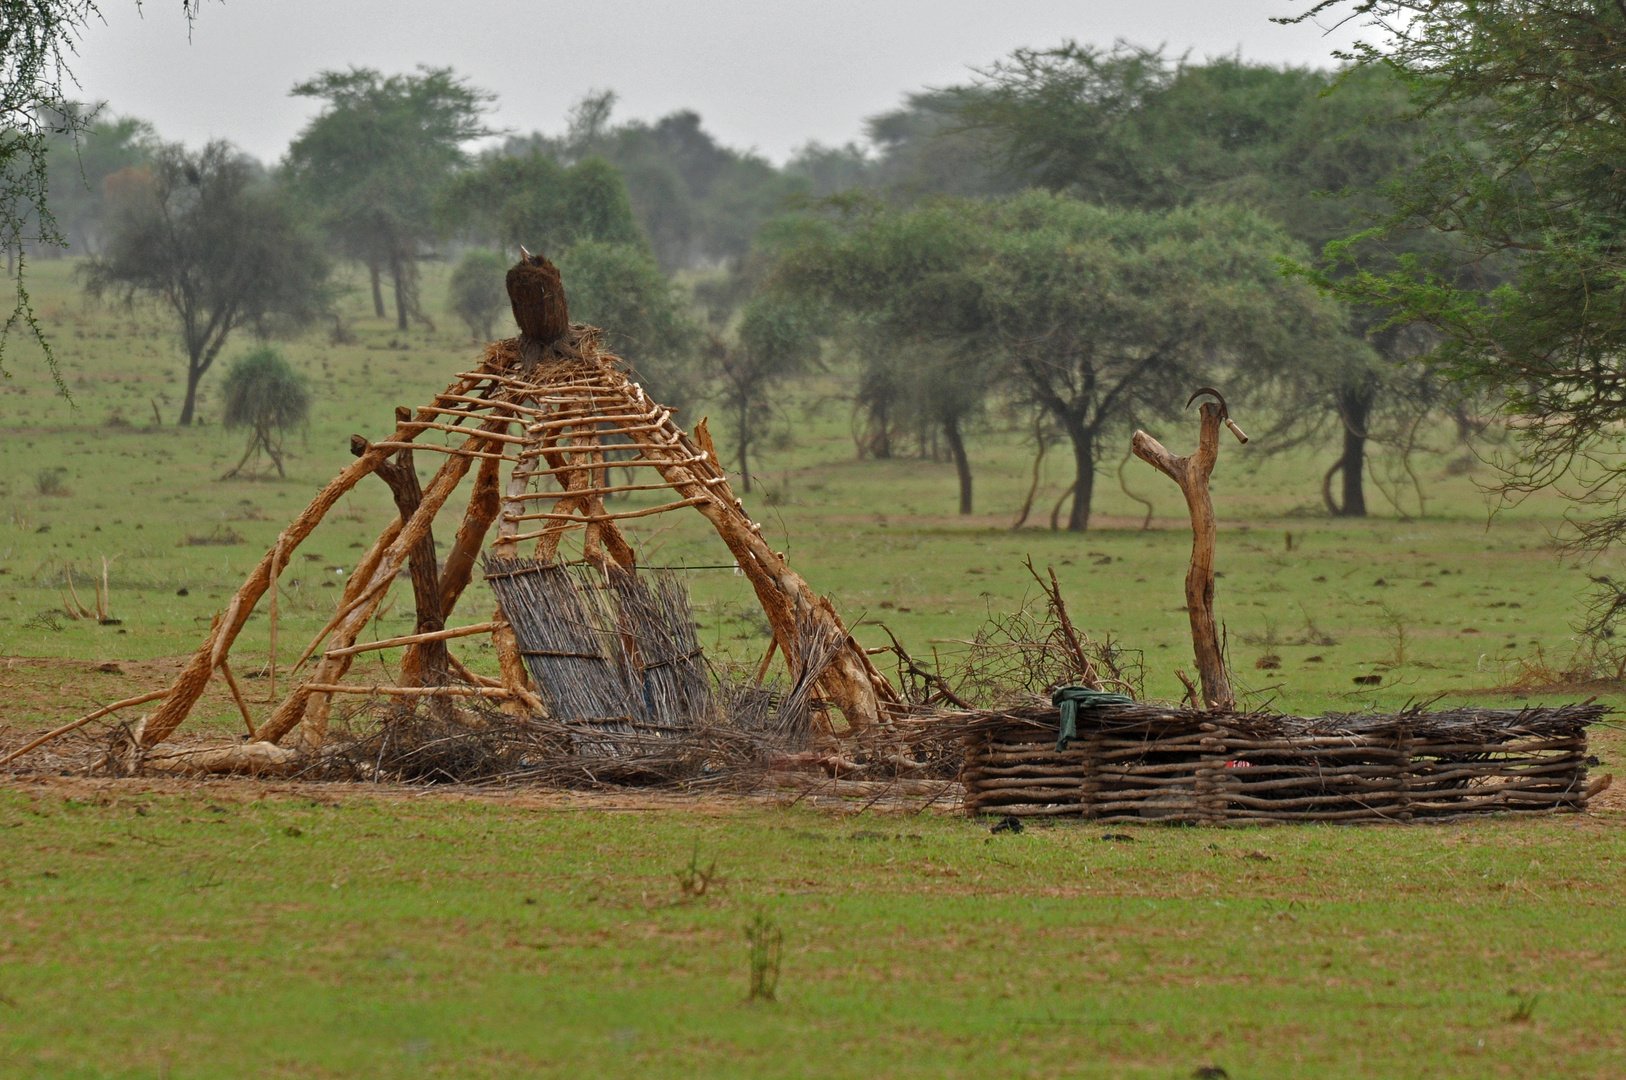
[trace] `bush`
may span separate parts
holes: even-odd
[[[226,476],[236,477],[252,457],[263,451],[275,464],[279,476],[285,476],[282,454],[282,439],[288,431],[307,422],[312,398],[306,380],[273,348],[263,347],[235,359],[226,375],[223,388],[224,406],[223,424],[228,431],[247,427],[250,433],[244,456]]]
[[[484,250],[474,250],[463,257],[452,274],[449,291],[449,307],[469,328],[472,336],[477,340],[489,341],[495,337],[494,324],[509,307],[505,281],[507,261],[501,254]]]

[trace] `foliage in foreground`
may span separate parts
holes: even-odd
[[[1328,248],[1328,263],[1316,279],[1328,292],[1390,314],[1395,324],[1421,323],[1445,339],[1430,360],[1452,379],[1493,388],[1519,420],[1522,456],[1511,468],[1514,494],[1557,485],[1580,504],[1571,519],[1580,545],[1601,548],[1626,537],[1626,469],[1621,464],[1622,352],[1626,345],[1626,260],[1617,239],[1626,225],[1621,174],[1613,165],[1626,151],[1616,106],[1626,92],[1626,71],[1618,61],[1626,42],[1626,8],[1571,0],[1497,3],[1327,0],[1302,17],[1333,11],[1366,20],[1369,33],[1356,52],[1362,65],[1396,71],[1411,94],[1415,118],[1448,118],[1450,126],[1425,157],[1381,186],[1392,207],[1374,228]],[[1397,263],[1373,256],[1375,239],[1392,246],[1420,233],[1448,236],[1453,248],[1409,253]]]

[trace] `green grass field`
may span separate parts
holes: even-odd
[[[1617,1077],[1626,1058],[1626,925],[1618,905],[1624,834],[1614,823],[1576,817],[1423,828],[1223,830],[1133,828],[1119,841],[1077,824],[991,837],[985,825],[936,815],[840,817],[806,811],[703,804],[686,809],[606,811],[602,797],[509,803],[256,793],[222,782],[183,796],[23,787],[0,794],[4,854],[0,1071],[11,1077],[1050,1077],[1185,1077],[1210,1064],[1236,1077]],[[777,1003],[747,1001],[748,951],[742,928],[760,912],[784,935]],[[681,892],[676,877],[695,855],[724,879],[696,900]]]
[[[1237,1077],[1619,1076],[1624,1068],[1620,813],[1404,829],[1127,830],[1128,842],[1069,824],[992,837],[985,824],[939,814],[854,816],[757,803],[539,794],[488,800],[232,781],[176,785],[15,775],[0,792],[0,1075],[25,1077],[680,1076],[1184,1076],[1212,1064]],[[198,428],[176,430],[182,359],[159,314],[90,305],[61,261],[37,265],[33,287],[74,401],[64,401],[27,348],[12,353],[0,397],[0,740],[7,744],[117,697],[159,687],[286,521],[347,461],[349,434],[391,431],[393,406],[423,403],[479,353],[437,303],[442,277],[431,267],[424,286],[440,329],[403,334],[356,308],[351,345],[313,335],[283,347],[319,391],[311,428],[293,440],[289,477],[221,481],[243,444],[220,428],[209,375]],[[1523,665],[1568,654],[1585,576],[1614,566],[1562,558],[1552,541],[1564,507],[1546,496],[1489,517],[1490,470],[1463,471],[1459,452],[1418,456],[1426,514],[1407,488],[1404,518],[1373,488],[1370,521],[1333,521],[1318,511],[1324,453],[1268,455],[1259,442],[1224,446],[1214,485],[1221,522],[1218,603],[1246,700],[1300,713],[1394,707],[1418,699],[1513,704],[1615,693],[1608,688],[1513,689]],[[958,518],[948,463],[855,460],[842,379],[829,372],[788,388],[749,508],[815,588],[831,595],[865,644],[884,644],[883,621],[917,654],[945,651],[1033,591],[1022,560],[1056,567],[1079,625],[1143,653],[1149,694],[1175,698],[1191,653],[1181,588],[1190,539],[1174,485],[1132,460],[1126,483],[1157,507],[1152,531],[1107,468],[1088,535],[1043,528],[1067,477],[1053,452],[1034,529],[1008,529],[1028,485],[1029,451],[995,416],[975,438],[978,515]],[[330,613],[346,572],[394,512],[383,483],[367,481],[317,530],[283,580],[280,654],[285,668]],[[725,569],[687,575],[712,654],[754,662],[767,642],[746,582]],[[633,528],[649,564],[705,565],[729,560],[698,516]],[[779,1002],[747,1002],[745,924],[761,912],[785,935]],[[63,616],[68,581],[86,604],[106,558],[116,627]],[[727,881],[696,900],[674,878],[697,850]],[[233,657],[249,680],[268,654],[267,620],[256,615]],[[409,628],[410,597],[402,587],[373,630],[382,638]],[[212,692],[195,722],[237,727],[230,700]],[[455,619],[483,620],[493,604],[483,584],[471,589]],[[1191,447],[1195,424],[1153,432],[1179,453]],[[1606,728],[1594,742],[1608,772],[1620,738]],[[495,671],[488,649],[456,649],[475,670]],[[373,653],[357,675],[387,674],[390,653]]]

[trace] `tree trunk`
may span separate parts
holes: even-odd
[[[406,274],[403,261],[400,256],[393,256],[391,266],[397,316],[398,331],[406,332],[409,328],[409,318]]]
[[[737,434],[739,466],[742,480],[742,493],[752,493],[751,476],[748,461],[748,426],[749,414],[748,405],[742,400],[739,410]]]
[[[1204,702],[1208,708],[1228,711],[1235,706],[1214,610],[1216,525],[1208,482],[1217,459],[1219,428],[1225,420],[1224,406],[1205,401],[1200,408],[1201,422],[1198,449],[1187,457],[1176,457],[1159,442],[1142,431],[1136,431],[1131,442],[1133,453],[1177,482],[1188,504],[1193,533],[1193,549],[1185,587],[1188,616]]]
[[[956,418],[951,418],[944,421],[943,426],[944,434],[949,445],[958,476],[959,486],[959,515],[970,515],[973,511],[972,475],[962,435]]]
[[[1365,517],[1367,513],[1363,488],[1365,452],[1370,416],[1375,400],[1375,388],[1366,384],[1341,387],[1336,395],[1336,405],[1343,428],[1343,452],[1333,471],[1342,473],[1342,504],[1335,506],[1330,497],[1330,473],[1324,489],[1324,498],[1331,514],[1342,517]]]
[[[382,292],[380,267],[375,263],[369,263],[368,267],[370,274],[372,295],[376,317],[383,318],[387,315]]]
[[[1363,489],[1365,436],[1346,427],[1343,440],[1344,450],[1340,465],[1342,476],[1342,503],[1339,516],[1350,517],[1365,517],[1367,513]]]
[[[445,628],[435,542],[432,529],[427,529],[409,553],[409,571],[413,589],[416,617],[414,634],[435,633]],[[400,450],[394,462],[385,461],[376,466],[376,474],[388,485],[402,522],[410,521],[422,502],[423,494],[411,450]],[[445,641],[433,641],[407,651],[401,674],[402,686],[443,685],[448,681],[447,647]],[[355,456],[363,456],[371,448],[362,437],[352,435],[351,450]],[[397,422],[404,422],[398,411]]]
[[[198,387],[203,373],[203,369],[197,360],[191,360],[188,365],[187,386],[182,409],[178,421],[178,426],[190,426],[193,421]]]
[[[1093,455],[1093,438],[1091,432],[1075,425],[1068,425],[1068,434],[1074,450],[1076,475],[1072,506],[1067,529],[1071,532],[1083,532],[1087,530],[1091,511],[1095,465]]]

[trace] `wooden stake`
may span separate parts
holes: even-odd
[[[219,669],[228,685],[230,691],[244,721],[247,732],[251,739],[256,738],[256,728],[240,688],[232,672],[228,662],[222,657]]]
[[[760,686],[770,666],[778,647],[778,638],[772,638],[763,658],[757,669],[753,682],[753,686]]]
[[[1210,709],[1231,710],[1236,702],[1224,664],[1214,612],[1214,564],[1216,524],[1208,482],[1217,459],[1219,430],[1227,415],[1222,397],[1219,404],[1204,402],[1200,408],[1201,420],[1198,448],[1191,456],[1177,457],[1144,431],[1136,431],[1131,441],[1134,454],[1177,482],[1187,501],[1193,529],[1193,549],[1185,586],[1186,602],[1204,703]]]
[[[282,567],[283,540],[280,535],[274,549],[269,574],[269,688],[266,702],[270,704],[276,702],[276,682],[278,619],[278,581]]]

